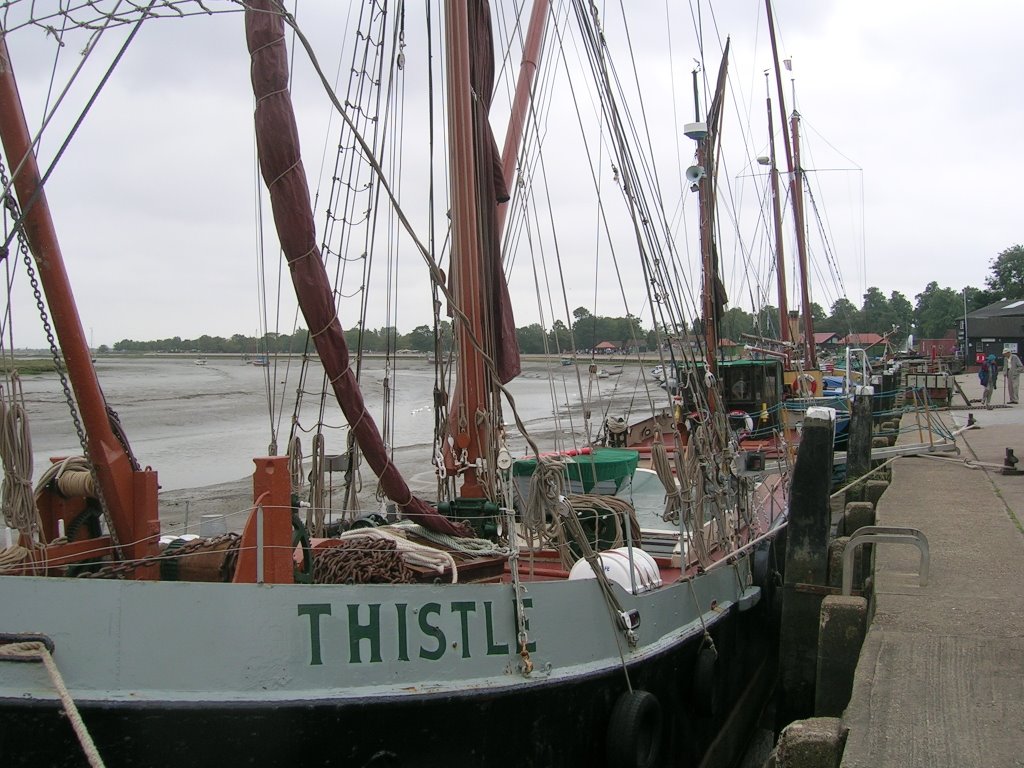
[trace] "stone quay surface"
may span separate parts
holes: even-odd
[[[1007,447],[1024,458],[1024,405],[1009,405],[997,390],[992,411],[980,405],[981,387],[974,373],[957,376],[972,405],[969,409],[960,396],[939,417],[951,431],[965,426],[971,413],[978,425],[960,434],[961,455],[942,458],[901,458],[893,463],[893,482],[877,504],[878,525],[915,527],[926,533],[930,548],[930,580],[924,588],[918,585],[918,549],[889,543],[876,545],[875,612],[858,661],[851,699],[841,720],[848,733],[841,764],[845,768],[943,768],[1024,766],[1024,475],[1000,474]],[[902,442],[920,442],[913,418],[904,417]]]

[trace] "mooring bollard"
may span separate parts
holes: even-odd
[[[829,499],[831,484],[835,411],[827,408],[809,408],[804,419],[801,440],[791,482],[790,505],[787,539],[780,647],[778,721],[781,726],[813,714],[818,642],[819,613],[822,598],[828,591],[828,548],[831,521]]]
[[[873,428],[871,391],[869,387],[859,388],[852,405],[848,436],[846,475],[846,483],[850,484],[870,471]],[[844,493],[846,503],[865,500],[863,484],[858,483]]]
[[[823,766],[839,766],[849,732],[838,717],[815,717],[794,722],[786,727],[781,733],[775,752],[776,768],[819,768]]]
[[[864,597],[829,595],[822,602],[820,618],[820,632],[816,682],[815,713],[816,717],[840,717],[848,704],[851,696],[853,680],[861,648],[866,635],[868,604]]]

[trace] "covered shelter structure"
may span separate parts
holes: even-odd
[[[965,339],[965,362],[969,365],[978,365],[989,353],[1000,357],[1006,348],[1021,355],[1024,344],[1024,299],[1011,299],[1000,301],[970,313],[959,322],[958,339]]]

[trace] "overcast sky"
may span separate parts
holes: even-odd
[[[843,295],[858,305],[867,285],[915,297],[930,280],[954,289],[983,285],[992,257],[1020,241],[1021,128],[1023,121],[1019,35],[1024,26],[1024,4],[1009,0],[960,3],[917,0],[848,2],[777,1],[780,54],[794,62],[784,87],[788,110],[795,104],[804,118],[805,161],[830,245],[815,245],[812,298],[826,308]],[[146,22],[52,175],[46,189],[85,328],[96,345],[175,336],[254,334],[263,326],[258,280],[251,95],[241,15]],[[692,120],[691,68],[700,51],[693,19],[700,12],[708,77],[716,75],[722,37],[731,34],[730,93],[723,131],[721,254],[732,301],[749,309],[772,281],[764,272],[769,244],[756,214],[765,176],[751,159],[767,151],[764,72],[771,64],[762,0],[735,0],[714,4],[628,0],[628,27],[621,24],[619,5],[604,9],[607,38],[620,77],[630,78],[634,60],[640,73],[652,147],[681,253],[696,254],[696,199],[677,181],[694,154],[692,142],[679,136],[680,124]],[[545,278],[569,295],[564,302],[610,316],[622,313],[605,286],[623,284],[626,306],[649,326],[637,267],[620,266],[619,279],[595,277],[593,262],[609,260],[610,249],[598,236],[593,184],[585,166],[573,167],[556,142],[572,142],[574,103],[586,114],[594,92],[578,84],[573,102],[566,73],[580,58],[564,8],[558,3],[561,53],[549,46],[544,153],[549,192],[530,205],[552,207],[563,276]],[[415,112],[426,105],[425,48],[413,39],[422,30],[421,3],[407,12],[406,155],[409,166],[399,187],[422,237],[427,237],[422,191],[425,125]],[[328,194],[316,180],[332,163],[338,125],[300,52],[295,85],[304,155],[314,193]],[[54,39],[37,28],[16,29],[7,39],[31,127],[37,129],[54,67]],[[372,302],[367,324],[395,323],[402,332],[431,321],[423,262],[413,257],[391,302]],[[104,36],[71,97],[44,135],[40,154],[45,168],[127,32],[122,28]],[[331,76],[340,67],[336,41],[351,38],[352,14],[331,22],[324,11],[351,7],[335,0],[304,1],[297,14]],[[563,299],[537,299],[540,257],[518,256],[511,280],[520,325],[558,316]],[[265,244],[269,329],[291,332],[294,320],[292,301],[278,298],[276,246]],[[22,269],[15,277],[16,301],[30,316],[13,321],[16,347],[42,344]],[[85,39],[80,35],[60,49],[57,90],[78,62]],[[500,147],[503,136],[509,77],[500,77],[493,123]],[[612,170],[607,159],[598,162],[603,195],[610,200]],[[553,271],[555,254],[549,245],[542,257]],[[495,37],[508,36],[504,19]],[[616,246],[620,263],[630,255]]]

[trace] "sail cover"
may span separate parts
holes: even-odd
[[[467,535],[469,529],[452,523],[424,501],[414,496],[390,458],[376,425],[367,410],[351,366],[342,327],[337,317],[331,285],[318,248],[306,176],[300,154],[298,133],[288,86],[288,57],[280,8],[276,0],[254,0],[247,5],[245,17],[247,43],[251,58],[251,77],[256,104],[255,121],[258,152],[262,176],[268,188],[278,236],[288,263],[295,292],[326,374],[358,444],[388,497],[401,506],[405,516],[435,531],[455,535]]]

